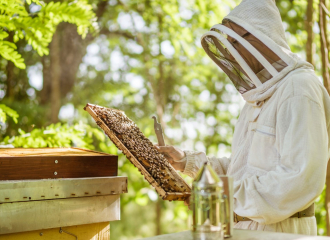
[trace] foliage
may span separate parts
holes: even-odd
[[[21,129],[18,130],[19,134],[18,136],[14,136],[12,137],[6,136],[0,144],[1,145],[10,145],[14,147],[31,148],[43,148],[50,147],[48,148],[61,147],[77,147],[89,149],[94,149],[99,144],[100,149],[108,150],[109,149],[105,144],[110,142],[106,138],[102,130],[98,128],[94,128],[89,125],[80,122],[73,125],[59,123],[50,125],[46,127],[37,128],[28,133],[27,133]],[[0,104],[0,118],[2,123],[5,124],[8,116],[10,116],[16,123],[19,116],[17,112],[3,104]]]
[[[94,139],[101,142],[105,142],[105,136],[101,130],[93,128],[88,125],[81,123],[74,124],[72,127],[67,124],[56,123],[58,124],[52,124],[44,128],[37,128],[33,130],[29,133],[24,132],[23,130],[19,129],[19,135],[12,137],[7,136],[4,140],[2,144],[9,145],[9,144],[15,147],[31,148],[60,147],[70,147],[72,146],[90,149],[95,149],[94,144]]]
[[[121,205],[122,214],[121,221],[111,223],[111,235],[119,239],[135,239],[155,235],[158,227],[165,233],[190,229],[189,212],[182,202],[167,202],[159,201],[155,192],[132,165],[103,134],[87,113],[81,109],[87,102],[121,109],[135,121],[145,135],[156,143],[151,116],[157,114],[165,126],[166,142],[187,149],[201,150],[214,155],[229,154],[233,130],[243,101],[226,77],[209,59],[200,46],[200,36],[222,19],[240,0],[197,0],[193,1],[129,0],[122,1],[118,0],[60,1],[47,3],[39,1],[0,0],[1,21],[0,26],[0,53],[6,54],[0,61],[0,99],[2,103],[19,112],[19,117],[0,105],[1,122],[7,121],[0,133],[0,141],[17,147],[74,146],[89,148],[119,155],[119,175],[127,176],[129,180],[128,193],[123,195]],[[61,123],[48,126],[47,112],[49,105],[41,105],[40,89],[48,87],[42,79],[39,89],[34,82],[48,73],[47,58],[38,55],[48,54],[48,45],[59,22],[64,21],[77,25],[79,34],[85,36],[88,29],[95,26],[95,15],[91,10],[91,5],[98,18],[99,33],[92,38],[88,35],[82,45],[81,58],[73,90],[61,98],[62,110],[71,106],[70,117],[64,116]],[[283,19],[289,44],[293,50],[304,57],[306,34],[304,25],[306,1],[276,0]],[[20,59],[24,58],[27,70],[14,69],[15,89],[14,100],[6,99],[7,70],[9,57],[15,57],[16,66],[21,67],[23,63]],[[316,205],[319,233],[324,233],[325,225],[324,192],[318,200]],[[17,12],[6,10],[11,6],[17,6]],[[62,31],[62,41],[70,41]],[[316,37],[315,49],[317,54],[319,47]],[[317,71],[320,58],[316,58]],[[161,215],[156,213],[160,205]],[[89,45],[86,50],[83,44]],[[160,227],[156,224],[160,219]],[[19,52],[21,56],[14,55]],[[13,119],[18,121],[16,125]]]
[[[8,31],[12,33],[14,42],[24,39],[37,51],[40,56],[49,54],[48,46],[56,29],[57,25],[61,22],[68,22],[77,25],[78,33],[84,37],[87,35],[88,30],[92,28],[95,21],[95,15],[92,10],[92,6],[88,4],[87,0],[83,0],[66,2],[51,2],[46,4],[42,1],[36,0],[33,1],[29,0],[26,1],[22,0],[0,0],[0,54],[3,58],[13,62],[17,67],[22,69],[26,68],[23,58],[17,51],[16,44],[5,39],[9,37]],[[31,13],[30,13],[25,9],[28,8],[38,9]]]
[[[318,235],[326,235],[327,228],[326,224],[327,224],[326,218],[325,199],[326,191],[326,187],[325,187],[321,195],[316,199],[315,206],[315,216],[317,221]]]
[[[75,87],[72,99],[70,101],[79,111],[85,103],[80,100],[85,99],[96,104],[118,108],[123,110],[145,130],[148,136],[152,131],[150,117],[156,112],[166,126],[167,143],[187,145],[186,147],[193,148],[197,142],[209,142],[205,145],[213,149],[212,153],[216,154],[218,144],[229,145],[230,137],[233,129],[232,114],[227,109],[231,107],[222,103],[232,101],[232,96],[225,90],[231,87],[228,83],[225,75],[216,68],[206,55],[198,42],[202,33],[206,31],[226,13],[221,7],[221,2],[209,1],[196,1],[185,5],[177,1],[142,1],[137,4],[133,1],[128,1],[123,5],[118,2],[108,9],[110,18],[104,18],[100,28],[104,25],[110,29],[117,29],[118,36],[105,39],[102,35],[89,47],[98,49],[96,55],[99,60],[95,62],[86,61],[81,64],[78,81]],[[199,128],[197,121],[203,121],[204,128]],[[237,116],[238,112],[234,107],[232,113]],[[226,132],[221,135],[213,134],[220,131]],[[220,109],[218,113],[214,115],[214,109]],[[110,66],[103,64],[110,60]],[[87,57],[94,57],[91,53]],[[239,97],[234,96],[238,102]],[[189,130],[185,129],[189,124]],[[95,76],[90,78],[85,76]],[[196,116],[200,117],[196,121]],[[186,13],[186,17],[182,12]]]
[[[12,118],[15,123],[17,123],[17,120],[19,116],[17,112],[14,110],[10,108],[3,104],[0,104],[0,122],[4,123],[8,120],[7,119],[8,116]]]
[[[222,155],[229,150],[234,124],[233,116],[237,116],[239,97],[226,78],[207,57],[199,43],[200,36],[221,19],[228,12],[222,7],[222,1],[207,1],[184,2],[180,1],[138,1],[113,2],[100,23],[100,32],[108,35],[100,35],[87,49],[87,55],[81,65],[72,98],[68,102],[78,110],[77,119],[85,118],[86,114],[81,110],[86,101],[101,105],[122,109],[136,122],[146,136],[156,143],[151,116],[155,114],[164,122],[167,144],[174,144],[186,149],[206,150],[209,154]],[[161,228],[161,234],[190,229],[188,217],[190,213],[182,202],[167,202],[159,201],[154,191],[124,157],[120,155],[119,175],[129,176],[129,192],[122,197],[122,220],[111,224],[111,234],[121,239],[134,239],[156,235],[157,226]],[[161,214],[155,214],[160,204]],[[140,216],[138,223],[133,216]],[[106,32],[105,29],[112,29],[113,33]],[[160,226],[157,225],[157,220],[161,222]]]

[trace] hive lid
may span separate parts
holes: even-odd
[[[75,178],[104,177],[117,176],[118,168],[118,156],[108,154],[84,149],[74,148],[18,148],[4,149],[0,148],[0,180],[19,180],[44,179]]]
[[[211,165],[207,162],[204,163],[204,164],[197,174],[194,180],[194,184],[203,185],[213,185],[218,183],[222,183],[222,182],[213,169]]]

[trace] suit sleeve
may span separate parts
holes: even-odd
[[[225,175],[229,166],[230,158],[225,158],[207,157],[205,153],[201,152],[185,151],[186,157],[187,162],[186,163],[185,169],[183,173],[193,178],[195,177],[198,171],[202,166],[205,162],[209,162],[215,171],[218,175]]]

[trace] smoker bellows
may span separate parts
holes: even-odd
[[[168,162],[163,155],[159,153],[148,138],[146,138],[134,122],[127,117],[124,112],[119,110],[101,107],[96,105],[89,104],[88,103],[84,109],[93,117],[96,122],[104,131],[111,140],[139,170],[144,175],[146,180],[154,187],[163,200],[177,200],[184,201],[190,194],[190,188],[187,184],[178,174]]]

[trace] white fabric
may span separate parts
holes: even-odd
[[[234,228],[243,229],[262,231],[280,232],[296,234],[310,235],[314,236],[317,235],[317,228],[316,221],[315,217],[307,217],[305,218],[289,218],[285,220],[278,223],[265,225],[252,221],[240,222],[234,225]]]
[[[286,49],[290,49],[285,38],[285,31],[284,31],[280,15],[275,3],[275,0],[243,0],[238,6],[234,8],[226,18],[228,19],[237,18],[242,20],[248,25],[252,26],[262,33],[270,38],[278,45]]]
[[[243,27],[257,37],[280,57],[288,66],[278,74],[257,88],[246,92],[243,96],[247,103],[244,107],[235,128],[232,146],[232,153],[231,158],[210,158],[201,152],[186,152],[187,163],[184,173],[193,177],[205,161],[209,161],[219,175],[226,174],[234,177],[234,210],[238,215],[252,218],[252,222],[238,222],[235,228],[296,233],[303,234],[316,235],[316,222],[315,217],[303,218],[288,218],[294,214],[310,206],[322,191],[325,182],[327,162],[330,156],[330,97],[315,74],[311,65],[303,61],[290,51],[285,39],[280,15],[273,0],[244,0],[226,17]]]

